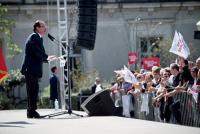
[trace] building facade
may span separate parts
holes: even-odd
[[[93,51],[82,49],[80,59],[84,71],[90,71],[97,70],[102,78],[105,80],[110,80],[115,75],[113,71],[121,68],[125,65],[127,65],[128,56],[128,52],[137,52],[139,56],[139,64],[141,62],[141,58],[147,56],[151,56],[151,54],[159,55],[160,53],[153,52],[148,48],[152,48],[154,44],[159,45],[159,42],[172,41],[175,30],[179,31],[183,36],[191,51],[189,59],[194,60],[199,57],[200,47],[200,41],[194,39],[194,31],[197,30],[196,24],[200,19],[200,2],[193,0],[141,0],[98,0],[98,14],[97,29],[95,47]],[[8,13],[5,17],[15,20],[16,24],[12,31],[13,37],[13,41],[17,43],[24,51],[26,38],[32,31],[32,27],[34,22],[39,19],[44,20],[48,25],[49,32],[58,39],[57,16],[57,11],[56,0],[0,0],[1,4],[8,5]],[[77,21],[76,22],[77,14],[77,9],[76,0],[68,0],[68,11],[69,39],[73,39],[76,33],[76,29]],[[59,56],[59,46],[52,42],[46,37],[44,37],[45,48],[48,54]],[[7,64],[10,69],[15,68],[21,68],[23,53],[14,58],[11,63],[7,60]],[[52,65],[46,64],[44,67],[44,76],[41,83],[41,89],[48,85],[49,74],[49,69]],[[5,39],[1,35],[1,40],[4,52],[6,53]],[[135,67],[140,68],[140,64]],[[173,58],[171,62],[175,62]],[[52,64],[58,64],[57,62]]]

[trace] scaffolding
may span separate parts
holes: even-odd
[[[64,57],[67,63],[68,61],[66,60],[70,58],[66,57],[69,56],[67,46],[69,45],[68,42],[68,35],[67,18],[67,0],[57,0],[57,7],[58,25],[58,38],[60,49],[60,56],[64,56]],[[61,68],[59,74],[60,72],[60,92],[61,108],[64,109],[66,108],[65,97],[67,90],[68,92],[69,87],[68,80],[69,72],[67,66],[65,66]],[[71,103],[71,102],[72,101],[68,102]]]

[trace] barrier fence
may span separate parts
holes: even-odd
[[[179,115],[181,118],[181,124],[183,125],[196,127],[200,127],[200,102],[199,100],[196,102],[192,95],[187,93],[188,92],[180,92],[173,96],[173,102],[178,102],[179,106],[181,106],[177,109]],[[134,96],[133,105],[134,115],[133,119],[134,118],[145,120],[155,121],[162,122],[159,115],[160,115],[160,112],[159,107],[155,107],[152,102],[154,95],[153,93],[140,93],[136,96]],[[179,124],[175,118],[175,117],[172,111],[169,123],[178,124]],[[80,104],[89,96],[81,96],[80,94],[79,99]],[[145,95],[148,100],[146,109],[145,107],[144,109],[144,99]],[[113,101],[117,101],[115,97]],[[169,109],[170,109],[171,112],[171,106]]]
[[[187,93],[188,92],[181,92],[173,96],[173,102],[178,102],[180,105],[180,109],[177,109],[180,114],[181,120],[181,124],[184,125],[198,127],[200,127],[200,101],[196,102],[192,95]],[[161,121],[159,115],[159,107],[154,107],[152,103],[153,93],[146,93],[144,94],[148,95],[148,104],[149,112],[143,111],[142,113],[141,109],[142,99],[142,94],[137,95],[139,96],[134,96],[134,106],[135,118],[140,119],[155,121]],[[177,123],[177,122],[172,112],[170,120],[169,124],[170,123],[178,124]],[[171,111],[171,106],[170,109]]]

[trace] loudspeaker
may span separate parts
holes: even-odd
[[[200,39],[200,31],[194,31],[194,39]]]
[[[97,0],[78,0],[78,10],[79,8],[78,16],[79,20],[78,23],[77,46],[79,46],[86,49],[91,50],[95,49],[94,48],[96,35],[97,19]]]
[[[101,91],[100,91],[92,95],[85,100],[81,105],[82,109],[89,115],[92,116],[104,116],[115,115],[115,107],[113,102],[110,96],[110,91],[108,90],[103,90]]]

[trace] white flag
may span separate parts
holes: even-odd
[[[180,44],[183,44],[183,48],[182,49],[185,56],[184,58],[187,59],[187,58],[190,54],[190,52],[189,48],[183,38],[182,34],[179,32]],[[181,46],[180,45],[180,47],[181,47]]]
[[[179,31],[179,34],[176,30],[175,33],[171,48],[170,48],[169,52],[171,52],[186,59],[188,59],[186,58],[190,55],[190,51],[188,47],[183,38],[183,37]]]
[[[123,70],[124,76],[124,80],[127,82],[135,84],[138,82],[133,73],[124,65],[124,72]]]

